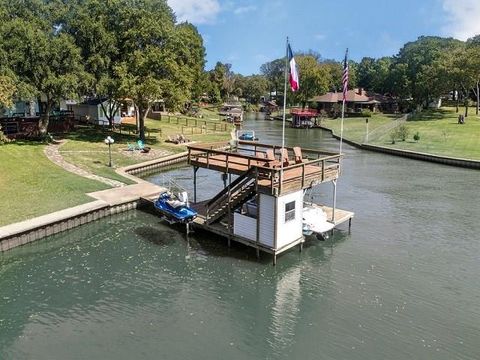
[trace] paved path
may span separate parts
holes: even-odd
[[[59,152],[59,147],[67,141],[61,141],[56,144],[49,144],[45,149],[45,154],[51,161],[60,166],[64,169],[70,172],[83,177],[94,180],[99,181],[108,185],[112,187],[122,187],[126,185],[119,181],[111,179],[96,175],[67,162]]]

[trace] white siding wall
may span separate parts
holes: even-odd
[[[259,206],[260,218],[259,242],[267,246],[272,247],[274,246],[274,224],[275,202],[275,197],[262,194],[260,194],[260,208]]]
[[[107,123],[108,125],[108,120],[100,104],[96,107],[98,107],[98,114],[97,116],[99,124]],[[115,114],[114,117],[114,122],[115,124],[119,124],[121,122],[120,109],[120,107]],[[108,107],[108,102],[105,102],[104,105],[105,109],[109,108]]]
[[[277,248],[280,248],[298,239],[303,236],[302,228],[303,226],[303,190],[282,196],[277,199]],[[295,201],[295,219],[285,222],[285,204],[294,201]]]
[[[256,242],[256,223],[257,223],[256,219],[238,213],[234,213],[234,234],[248,239]]]

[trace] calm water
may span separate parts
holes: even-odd
[[[344,229],[325,242],[309,241],[301,254],[296,249],[281,256],[275,268],[267,255],[257,262],[254,251],[238,245],[228,249],[224,241],[200,233],[189,237],[161,223],[155,216],[138,211],[115,216],[0,255],[0,359],[9,359],[390,359],[480,359],[480,197],[478,192],[479,172],[448,167],[361,151],[346,146],[344,173],[339,182],[338,206],[356,211],[351,234]],[[337,149],[338,143],[319,130],[287,130],[289,144]],[[219,174],[200,169],[199,188],[203,189],[199,198],[205,198],[221,186]],[[249,121],[262,141],[272,141],[280,135],[281,123]],[[315,190],[316,201],[330,203],[332,185],[323,185]],[[192,170],[188,168],[172,171],[186,187],[191,187]],[[159,181],[159,176],[151,176],[152,181]]]

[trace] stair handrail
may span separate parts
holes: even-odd
[[[207,202],[206,207],[207,205],[207,209],[213,205],[214,204],[227,193],[228,193],[229,189],[231,190],[232,189],[237,185],[246,179],[253,173],[254,169],[253,167],[248,170],[242,175],[236,179],[229,185],[222,190],[220,192]]]

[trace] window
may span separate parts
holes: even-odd
[[[291,201],[293,202],[286,203],[285,206],[285,222],[287,222],[291,221],[295,219],[295,201]]]

